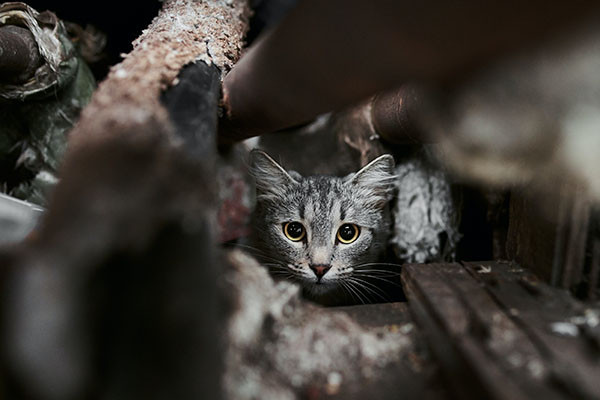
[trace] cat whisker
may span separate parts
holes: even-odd
[[[377,280],[382,281],[400,288],[402,288],[403,287],[399,284],[389,279],[374,275],[365,273],[357,273],[357,271],[355,271],[354,277],[358,276],[370,279],[373,279]]]
[[[353,268],[356,268],[368,266],[389,266],[402,267],[403,264],[394,263],[380,262],[369,262],[371,263],[366,263],[362,264],[352,265]]]
[[[263,263],[265,264],[260,264],[268,268],[270,274],[274,276],[288,278],[294,278],[295,276],[294,271],[283,265],[278,263]]]
[[[343,281],[339,281],[339,284],[342,289],[347,293],[349,294],[351,298],[353,298],[355,297],[348,287],[346,283]]]
[[[351,281],[360,286],[365,290],[370,293],[384,301],[389,301],[389,299],[385,292],[383,291],[375,285],[366,281],[358,279],[359,278],[349,278]]]
[[[344,285],[350,292],[354,294],[357,299],[363,304],[367,304],[369,302],[364,300],[366,299],[362,297],[365,295],[363,294],[362,294],[355,282],[353,282],[349,280],[345,280],[344,282],[343,280]]]
[[[356,272],[364,272],[371,273],[374,275],[383,276],[396,277],[402,275],[398,272],[388,271],[384,270],[372,269],[366,269],[358,268],[353,270]]]
[[[355,279],[357,279],[362,282],[362,283],[371,287],[375,290],[382,294],[383,296],[387,298],[388,296],[384,289],[383,289],[375,283],[367,280],[360,277],[356,277],[356,276],[352,278]]]
[[[385,266],[387,265],[396,266],[400,266],[400,264],[384,263],[364,263],[366,264],[361,264],[351,267],[356,271],[362,271],[372,273],[376,275],[385,276],[399,276],[402,274],[398,271],[394,271],[389,269],[365,268],[368,267],[381,265]]]
[[[343,286],[350,295],[350,296],[361,304],[365,304],[364,301],[356,292],[346,281],[343,285]]]

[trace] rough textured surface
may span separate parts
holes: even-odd
[[[177,76],[181,68],[186,64],[197,60],[216,65],[223,72],[229,69],[239,56],[250,13],[247,2],[243,0],[198,1],[188,0],[166,0],[158,16],[134,43],[134,50],[126,55],[123,62],[112,67],[107,79],[99,86],[90,103],[83,112],[81,119],[73,133],[74,141],[70,144],[74,146],[84,139],[78,137],[83,132],[86,136],[107,134],[115,124],[136,124],[142,121],[154,119],[161,124],[166,124],[167,114],[159,102],[160,92],[169,86],[177,83]]]
[[[247,159],[248,155],[248,150],[243,146],[237,146],[229,153],[218,158],[217,163],[217,169],[218,195],[220,206],[217,217],[219,232],[219,241],[225,242],[246,237],[250,234],[250,218],[254,200],[254,188],[251,177],[248,173]]]
[[[396,165],[396,178],[397,195],[393,202],[394,229],[390,242],[398,258],[404,262],[428,262],[454,259],[456,247],[461,235],[458,231],[460,219],[459,208],[453,196],[449,179],[443,171],[428,165],[422,158],[412,158]]]
[[[234,269],[227,275],[228,284],[232,287],[230,293],[236,293],[235,310],[229,320],[227,334],[229,345],[226,358],[226,373],[224,379],[224,388],[229,399],[293,399],[304,398],[312,392],[324,392],[331,395],[378,381],[392,365],[400,363],[412,348],[411,331],[413,327],[411,323],[389,327],[365,328],[353,321],[347,314],[330,309],[323,309],[300,299],[299,287],[286,281],[275,283],[264,269],[255,260],[241,252],[236,251],[229,254],[229,260]],[[401,384],[407,375],[398,372],[396,383]],[[413,387],[407,383],[406,390]]]
[[[18,198],[41,205],[45,205],[47,192],[57,183],[56,172],[61,162],[67,146],[67,135],[77,119],[80,112],[90,99],[95,86],[95,81],[90,71],[75,49],[62,22],[53,14],[49,12],[39,13],[22,3],[5,3],[0,8],[0,26],[27,26],[26,32],[31,32],[33,45],[37,47],[43,61],[21,82],[8,84],[0,83],[0,96],[2,103],[0,110],[0,190]]]
[[[172,122],[166,108],[161,103],[161,90],[173,83],[182,66],[196,59],[208,69],[207,60],[222,69],[204,80],[210,88],[231,60],[237,57],[249,13],[244,1],[165,1],[161,13],[137,41],[134,48],[100,86],[72,132],[61,176],[37,235],[18,249],[5,273],[1,314],[2,322],[2,395],[7,398],[61,399],[112,398],[220,398],[221,352],[218,334],[217,260],[214,233],[216,202],[213,159],[193,158],[186,151],[186,141],[197,120]],[[216,122],[217,101],[207,102],[198,120]],[[205,136],[195,144],[214,143],[215,124],[202,131]],[[215,51],[214,59],[208,54],[214,44],[225,52]]]
[[[410,265],[404,267],[402,279],[410,298],[410,306],[416,321],[423,330],[433,352],[443,368],[443,373],[458,399],[529,399],[533,398],[556,399],[596,399],[600,396],[598,354],[598,328],[600,324],[600,312],[595,305],[576,301],[567,291],[551,287],[539,281],[534,275],[513,262],[477,262],[479,263]]]

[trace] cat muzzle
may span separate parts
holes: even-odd
[[[310,265],[310,269],[314,272],[319,282],[320,282],[321,278],[331,269],[331,265],[317,264],[315,265]]]

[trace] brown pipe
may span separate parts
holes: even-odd
[[[549,35],[580,22],[591,12],[598,10],[600,3],[590,0],[548,2],[544,0],[506,0],[502,2],[468,0],[458,3],[439,0],[410,1],[406,0],[306,0],[301,2],[279,26],[258,40],[225,78],[223,87],[225,116],[220,123],[220,142],[226,143],[303,123],[321,113],[345,107],[383,90],[387,90],[409,80],[419,80],[437,83],[458,81],[461,77],[499,57],[538,43]]]
[[[398,90],[385,92],[377,94],[373,99],[371,103],[371,120],[376,133],[386,141],[393,144],[411,144],[424,143],[432,141],[427,135],[427,130],[422,128],[417,120],[422,110],[423,101],[422,96],[427,94],[417,86],[410,84],[406,84],[401,86]]]
[[[17,26],[9,25],[0,27],[0,82],[5,83],[21,83],[26,81],[33,76],[35,71],[42,61],[37,45],[32,33],[27,29]]]

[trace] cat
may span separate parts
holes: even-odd
[[[251,223],[252,228],[251,243],[259,259],[268,267],[273,276],[291,280],[299,284],[305,297],[323,305],[336,305],[374,301],[373,297],[382,297],[382,291],[376,281],[386,281],[380,262],[384,257],[391,226],[391,219],[388,204],[393,196],[394,186],[394,158],[390,155],[382,155],[355,173],[342,177],[324,176],[320,175],[304,177],[294,171],[287,171],[267,154],[259,150],[252,150],[250,157],[251,171],[256,183],[256,204]]]

